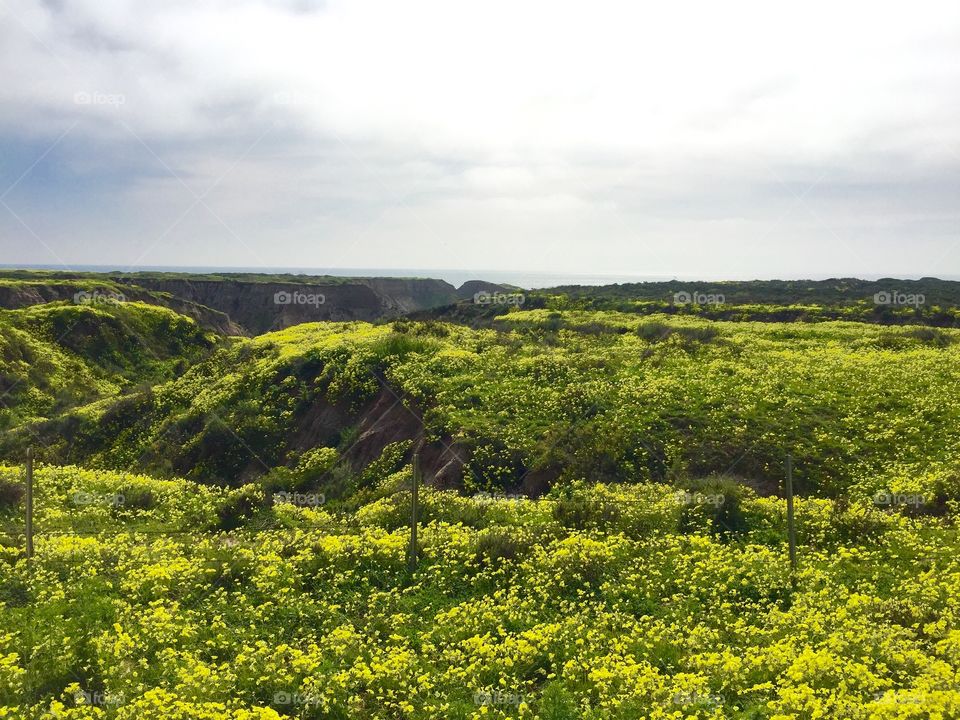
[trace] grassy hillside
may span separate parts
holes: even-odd
[[[0,380],[5,386],[0,468],[0,718],[86,720],[265,720],[482,718],[786,720],[960,718],[960,330],[905,324],[712,320],[692,314],[597,310],[555,297],[485,316],[477,326],[435,321],[312,323],[216,345],[192,320],[155,305],[52,303],[0,314]],[[28,444],[36,449],[36,558],[24,558],[22,456]],[[787,451],[796,467],[798,572],[789,572],[785,502],[779,496]],[[422,472],[416,564],[408,557],[414,449]]]
[[[422,415],[436,462],[426,468],[432,474],[453,452],[466,462],[444,482],[474,490],[511,490],[539,494],[551,485],[580,479],[610,482],[671,481],[732,474],[765,493],[777,489],[786,452],[796,457],[798,488],[807,494],[868,496],[881,491],[923,493],[927,512],[941,512],[947,499],[960,497],[960,361],[960,331],[841,323],[802,324],[712,322],[698,319],[596,312],[513,311],[484,331],[444,323],[310,323],[234,344],[170,382],[116,401],[99,402],[39,427],[5,435],[0,448],[11,457],[38,432],[46,459],[124,469],[138,462],[151,471],[235,485],[284,465],[295,468],[304,450],[327,446],[351,467],[322,474],[328,493],[356,492],[360,467],[380,457],[387,468],[407,457]]]
[[[441,280],[425,278],[335,277],[298,274],[221,273],[211,274],[148,272],[144,273],[96,273],[23,270],[0,270],[0,308],[15,309],[56,301],[70,301],[81,293],[99,292],[114,297],[166,307],[195,319],[201,326],[219,335],[232,336],[251,336],[305,322],[362,320],[371,321],[396,317],[412,311],[447,305],[457,301],[456,288]]]
[[[18,310],[0,310],[0,430],[53,416],[71,407],[105,397],[111,397],[135,387],[174,378],[191,364],[207,356],[214,348],[214,340],[190,319],[163,308],[137,303],[78,305],[70,303],[51,303]]]
[[[843,321],[887,325],[915,325],[949,328],[960,327],[960,306],[954,302],[950,293],[941,294],[945,300],[914,305],[877,304],[872,296],[826,295],[820,302],[791,300],[778,303],[760,294],[751,302],[746,290],[739,299],[726,299],[722,302],[678,303],[673,300],[673,293],[647,290],[636,293],[627,292],[596,296],[581,294],[573,288],[524,291],[522,307],[526,310],[544,309],[556,311],[604,311],[642,315],[668,315],[738,322],[815,322]],[[513,309],[507,304],[479,304],[469,300],[457,304],[410,314],[411,319],[448,321],[478,327],[488,327]]]
[[[220,489],[117,473],[46,467],[37,472],[39,544],[32,569],[13,546],[0,547],[0,717],[99,720],[259,720],[341,718],[607,718],[873,719],[955,717],[960,713],[960,568],[956,505],[942,518],[914,518],[864,502],[798,501],[800,568],[795,588],[787,575],[783,502],[742,489],[685,496],[667,485],[569,487],[536,501],[424,491],[419,565],[411,572],[406,560],[409,467],[377,480],[377,496],[355,512],[337,513],[311,503],[291,504],[270,497],[255,514],[236,514],[260,488]],[[19,469],[0,466],[0,488],[18,479]],[[21,509],[7,502],[0,512],[9,529]]]

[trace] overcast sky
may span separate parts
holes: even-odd
[[[960,2],[940,2],[537,2],[232,0],[0,0],[0,263],[137,266],[452,268],[697,277],[960,276]]]

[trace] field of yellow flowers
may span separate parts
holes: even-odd
[[[669,482],[674,478],[732,474],[769,489],[780,483],[785,452],[794,454],[798,489],[806,495],[866,498],[882,492],[922,495],[933,510],[942,511],[947,500],[960,499],[960,337],[960,330],[907,325],[894,327],[847,322],[799,323],[715,322],[692,317],[643,316],[609,311],[512,310],[481,329],[443,322],[307,323],[251,339],[237,339],[168,382],[75,408],[46,422],[0,435],[0,457],[22,458],[26,445],[35,444],[46,462],[112,469],[134,468],[159,476],[179,476],[206,483],[232,485],[280,466],[292,467],[322,412],[341,418],[335,432],[318,444],[342,451],[379,392],[415,407],[430,440],[462,448],[468,463],[462,475],[468,491],[520,492],[522,478],[545,477],[540,487],[583,480],[611,483]]]
[[[258,497],[256,512],[227,527],[224,512],[240,497],[264,492],[257,486],[224,490],[186,481],[46,465],[37,469],[37,554],[28,565],[18,544],[16,506],[0,513],[7,535],[0,552],[0,719],[261,720],[324,718],[804,718],[960,718],[960,509],[952,502],[939,515],[914,515],[876,502],[798,499],[799,571],[792,580],[787,559],[784,503],[740,487],[693,494],[659,483],[616,485],[573,483],[536,501],[488,493],[471,496],[423,489],[417,567],[408,567],[409,466],[392,475],[362,507],[349,512]],[[0,466],[0,483],[19,480],[21,468]]]
[[[305,324],[253,338],[212,341],[178,320],[188,350],[158,346],[141,359],[137,342],[115,343],[134,357],[118,365],[90,347],[49,349],[41,340],[65,310],[14,315],[0,354],[0,379],[18,380],[18,405],[0,439],[0,457],[21,458],[26,445],[36,445],[36,556],[24,558],[22,467],[0,464],[0,720],[265,720],[481,718],[608,719],[960,718],[960,330],[856,323],[713,322],[704,318],[583,309],[512,309],[479,328],[434,320]],[[421,489],[417,553],[410,548],[413,433],[401,422],[369,458],[350,456],[369,410],[384,394],[433,446],[454,445],[465,453],[461,478]],[[785,503],[779,495],[786,452],[793,457],[797,489],[798,570],[789,568]],[[172,313],[126,307],[115,337],[166,337]]]

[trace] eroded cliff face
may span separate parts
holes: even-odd
[[[40,304],[62,300],[73,301],[75,294],[86,288],[93,289],[92,285],[86,284],[82,287],[78,285],[66,284],[17,283],[19,284],[6,285],[0,284],[0,307],[7,309],[17,309]]]
[[[122,295],[125,300],[160,304],[194,318],[203,326],[225,335],[255,335],[306,322],[327,321],[375,320],[452,304],[458,300],[456,288],[442,280],[415,278],[348,278],[329,280],[324,278],[296,277],[288,281],[251,275],[249,279],[143,275],[59,273],[48,281],[15,281],[0,285],[0,307],[13,309],[55,301],[74,301],[76,294],[83,291]]]
[[[192,318],[202,327],[222,335],[241,335],[245,332],[224,313],[201,304],[174,295],[152,292],[136,285],[117,285],[77,280],[76,282],[26,283],[0,284],[0,308],[17,309],[57,301],[75,302],[82,301],[85,293],[87,301],[95,303],[101,298],[134,301],[163,306]]]
[[[359,280],[369,286],[383,298],[392,311],[407,313],[439,307],[455,303],[458,298],[457,289],[445,281],[433,279],[381,278],[369,278]]]
[[[470,280],[461,285],[457,292],[460,299],[467,300],[472,300],[477,293],[508,293],[514,289],[509,286],[480,280]]]
[[[118,278],[122,282],[135,282],[138,286],[164,293],[223,312],[248,334],[255,335],[305,322],[328,321],[374,320],[453,303],[457,300],[456,288],[440,279],[362,278],[333,282],[268,282],[235,280]]]

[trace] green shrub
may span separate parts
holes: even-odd
[[[436,342],[428,338],[414,336],[408,333],[399,333],[395,332],[372,342],[367,346],[377,362],[382,364],[384,360],[390,357],[395,358],[402,358],[412,353],[426,353],[436,348]]]
[[[672,327],[663,322],[653,321],[640,323],[636,330],[636,334],[642,339],[649,342],[659,342],[668,338],[672,332]]]
[[[542,720],[576,720],[581,717],[576,701],[568,689],[561,682],[553,682],[544,687],[540,701],[538,716]]]
[[[721,537],[730,537],[740,535],[749,530],[747,519],[741,507],[741,501],[752,494],[747,488],[731,477],[714,476],[687,482],[678,495],[678,500],[683,506],[679,522],[680,531],[686,533],[702,531],[706,530]]]
[[[584,530],[590,528],[609,530],[621,520],[622,512],[614,500],[595,494],[585,483],[577,481],[554,489],[551,493],[553,504],[553,518],[563,527],[576,530]]]
[[[230,530],[235,529],[251,519],[265,504],[265,499],[263,489],[256,485],[243,485],[227,492],[217,508],[218,526],[220,530]]]
[[[708,343],[720,335],[719,330],[715,327],[711,325],[709,326],[681,326],[674,328],[674,332],[687,342]]]
[[[932,345],[943,348],[956,342],[956,336],[949,334],[941,329],[932,327],[913,327],[904,331],[904,335],[915,339],[923,343]]]
[[[124,497],[123,507],[127,509],[142,510],[149,510],[157,506],[157,501],[152,491],[146,488],[131,487],[123,488],[118,492]]]
[[[8,509],[17,506],[21,501],[25,493],[25,489],[22,483],[2,478],[0,478],[0,509]]]
[[[506,529],[490,529],[483,532],[477,537],[476,546],[476,560],[495,564],[504,561],[511,561],[517,558],[522,548],[521,540],[513,533]]]
[[[712,325],[699,326],[673,325],[658,321],[649,321],[641,324],[637,327],[636,334],[645,341],[653,343],[664,342],[674,337],[679,338],[682,344],[689,345],[696,343],[708,343],[720,335],[719,330]]]

